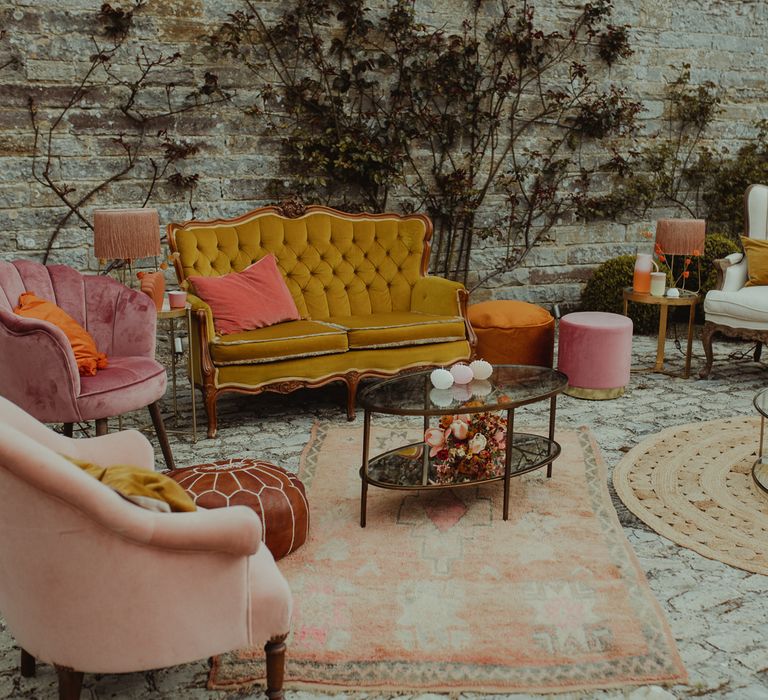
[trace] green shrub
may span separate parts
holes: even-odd
[[[701,276],[702,280],[700,292],[702,296],[715,287],[717,282],[717,271],[713,262],[735,252],[742,252],[742,247],[729,236],[721,233],[713,233],[706,236],[704,255],[701,261]],[[703,304],[699,304],[696,310],[696,321],[703,324],[704,318]],[[696,279],[692,279],[693,285],[689,288],[696,289]],[[695,277],[692,272],[691,278]]]
[[[704,294],[715,286],[717,281],[717,272],[713,262],[718,259],[722,259],[728,255],[742,250],[740,245],[727,235],[719,233],[708,234],[705,240],[705,248],[704,255],[701,262],[702,270],[702,279],[701,292]]]
[[[607,261],[598,267],[591,279],[587,282],[581,297],[583,310],[611,312],[621,314],[623,310],[622,290],[632,285],[635,255],[622,255]],[[740,250],[740,246],[729,236],[717,233],[706,235],[704,253],[701,259],[701,294],[703,295],[716,285],[717,276],[713,261]],[[654,333],[658,330],[659,307],[655,305],[630,303],[628,309],[637,333]],[[699,283],[698,279],[699,267],[695,262],[689,267],[690,275],[685,284],[685,288],[695,290]],[[676,256],[675,265],[677,275],[679,275],[678,267],[684,264],[683,256]],[[696,314],[702,316],[701,304]],[[663,265],[659,267],[663,271],[669,270]],[[689,310],[683,309],[686,316]]]

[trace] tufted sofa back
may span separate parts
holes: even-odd
[[[267,254],[273,254],[302,317],[315,319],[393,311],[404,311],[410,308],[412,287],[425,274],[429,256],[429,241],[432,231],[430,219],[421,215],[367,214],[353,215],[314,205],[297,218],[286,218],[277,207],[266,207],[234,219],[168,224],[168,237],[171,250],[179,253],[175,265],[180,284],[192,275],[217,276],[244,269]]]

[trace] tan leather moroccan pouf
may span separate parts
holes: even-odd
[[[246,458],[234,458],[170,471],[166,473],[184,488],[198,505],[204,508],[214,508],[235,505],[245,505],[250,507],[260,516],[263,527],[263,539],[276,561],[302,545],[307,538],[309,526],[309,510],[304,486],[296,475],[280,467],[267,462]]]

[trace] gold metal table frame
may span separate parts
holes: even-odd
[[[191,313],[191,306],[188,302],[183,308],[169,308],[165,302],[163,308],[157,312],[157,321],[168,321],[171,355],[171,370],[173,413],[174,420],[178,421],[179,416],[177,398],[176,361],[176,334],[175,323],[177,319],[185,318],[187,329],[188,363],[188,374],[191,390],[192,412],[192,441],[196,444],[197,438],[196,401],[193,368],[193,345],[191,341],[192,326]],[[183,431],[177,429],[166,432],[178,433]]]
[[[445,405],[435,402],[430,380],[430,371],[415,372],[379,382],[364,389],[359,398],[359,405],[364,408],[364,424],[362,448],[360,526],[366,527],[368,486],[397,490],[417,490],[471,487],[495,481],[503,481],[503,521],[508,519],[510,495],[510,482],[513,477],[547,466],[546,477],[552,477],[552,464],[562,451],[555,439],[556,398],[567,386],[567,377],[557,370],[536,366],[496,365],[489,380],[482,383],[483,394],[472,394],[466,399],[456,399]],[[429,478],[430,467],[429,446],[423,441],[402,445],[375,456],[370,456],[371,438],[371,415],[375,413],[422,418],[424,432],[430,425],[430,418],[463,413],[475,414],[483,412],[505,412],[507,423],[504,468],[503,474],[486,478],[446,483],[432,483]],[[515,409],[532,403],[549,400],[548,434],[544,436],[515,431]],[[391,464],[396,478],[378,478],[373,472],[378,466]]]
[[[672,376],[681,376],[685,379],[689,378],[692,353],[692,349],[695,309],[700,300],[700,294],[687,290],[680,290],[680,297],[654,296],[648,293],[635,292],[631,287],[623,288],[623,315],[628,316],[628,302],[643,304],[656,305],[660,307],[660,312],[656,361],[654,367],[648,368],[633,369],[633,371],[648,371],[666,374]],[[669,307],[689,306],[689,313],[684,371],[682,375],[664,370],[665,348]]]

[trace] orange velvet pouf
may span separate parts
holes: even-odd
[[[468,310],[468,318],[478,338],[476,356],[493,364],[516,364],[552,367],[554,346],[555,320],[549,312],[537,305],[521,301],[505,300],[494,300],[471,305]]]

